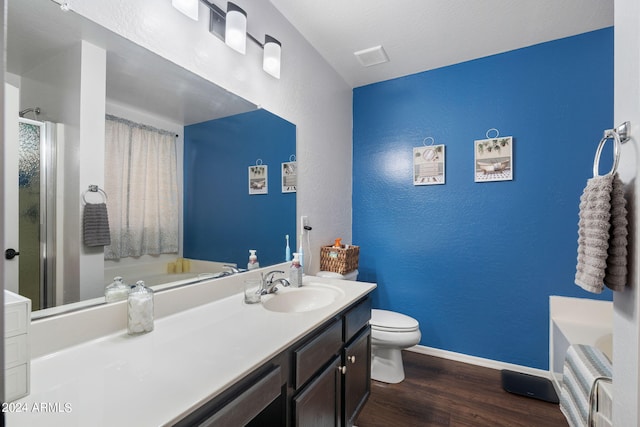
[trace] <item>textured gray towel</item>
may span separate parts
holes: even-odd
[[[110,234],[107,208],[105,203],[88,203],[84,206],[83,219],[83,237],[85,245],[90,247],[97,246],[105,246],[110,245]]]
[[[627,236],[626,201],[623,194],[623,185],[616,173],[612,175],[599,176],[589,179],[581,197],[580,202],[578,249],[575,283],[589,292],[599,293],[603,290],[605,282],[612,290],[622,290],[626,283],[627,265]]]
[[[627,228],[628,222],[627,218],[626,201],[624,197],[624,185],[616,173],[613,180],[613,186],[611,196],[611,216],[610,220],[611,226],[609,233],[609,242],[607,264],[604,281],[605,285],[612,290],[617,291],[622,291],[626,285],[627,273],[627,240],[628,232]]]

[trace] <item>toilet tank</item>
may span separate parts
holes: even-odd
[[[330,278],[341,280],[346,280],[357,281],[358,271],[357,269],[355,270],[350,272],[343,275],[338,273],[327,271],[320,271],[315,275],[319,277]]]

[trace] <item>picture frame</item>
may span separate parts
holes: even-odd
[[[445,145],[432,145],[417,147],[413,147],[413,182],[415,186],[445,184]]]
[[[513,139],[510,135],[509,137],[500,137],[477,140],[474,141],[474,178],[475,182],[488,182],[513,180],[514,167],[513,162]]]
[[[248,166],[248,175],[249,195],[268,194],[268,166],[260,164],[258,165]]]
[[[282,193],[295,193],[297,190],[297,161],[291,161],[289,162],[283,162],[281,166],[281,177]]]

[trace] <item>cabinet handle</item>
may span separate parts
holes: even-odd
[[[341,374],[345,374],[347,370],[346,366],[340,366],[336,368],[338,369],[338,370]]]
[[[354,364],[356,361],[356,356],[354,355],[350,356],[349,355],[348,359],[350,362],[350,363]]]

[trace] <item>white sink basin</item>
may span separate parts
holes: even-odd
[[[278,312],[307,312],[325,307],[335,302],[346,294],[340,289],[329,285],[316,285],[312,284],[306,284],[299,288],[282,288],[275,294],[268,296],[268,300],[264,296],[262,304],[267,310]]]

